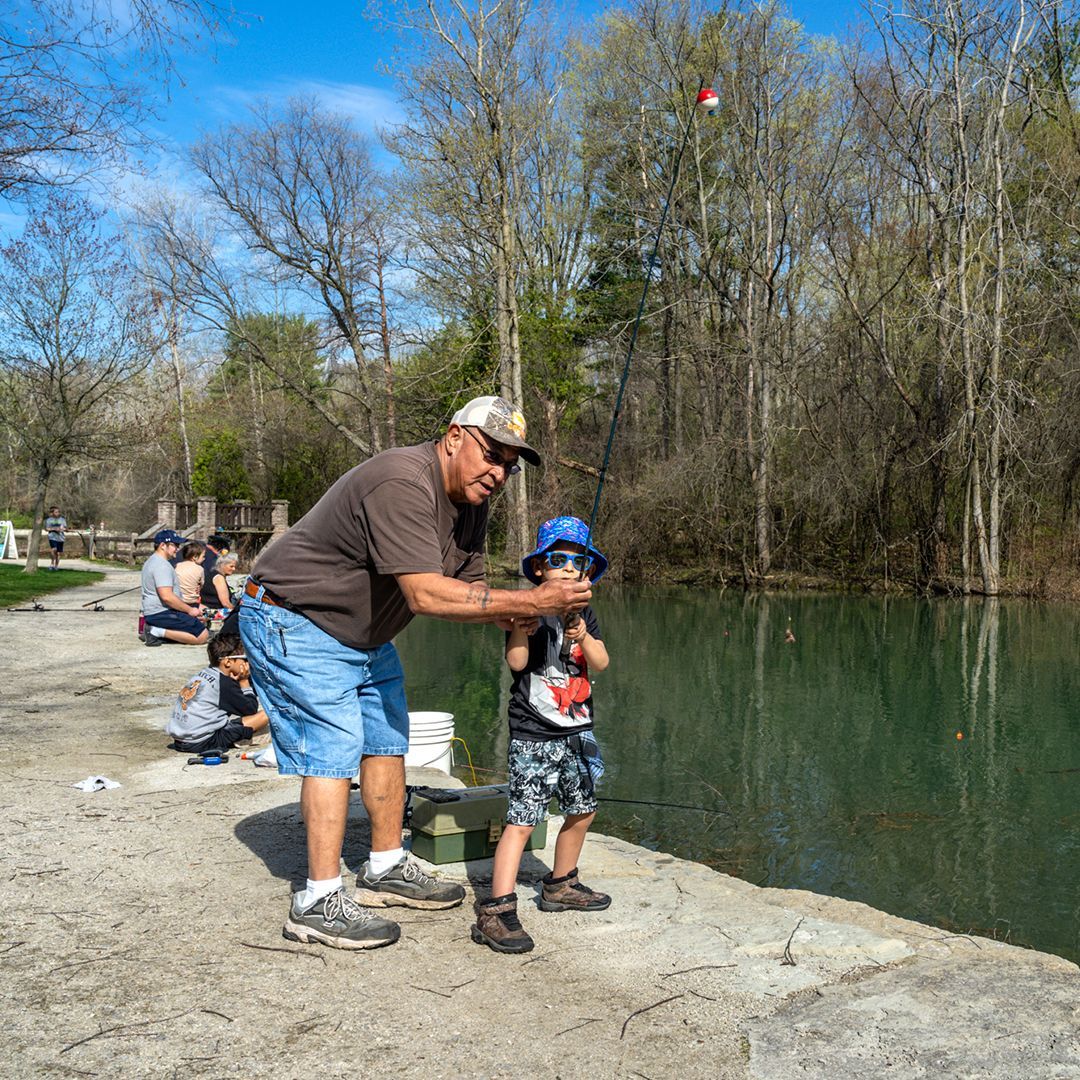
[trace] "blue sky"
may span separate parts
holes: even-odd
[[[184,149],[203,132],[246,119],[248,106],[263,97],[278,101],[297,94],[315,95],[336,111],[349,115],[359,129],[373,131],[378,124],[399,120],[394,81],[379,68],[392,61],[396,38],[363,17],[368,0],[325,0],[301,9],[293,0],[235,0],[251,10],[232,29],[228,39],[205,50],[175,57],[178,75],[150,133],[163,145],[143,158],[148,177],[142,180],[134,171],[122,178],[110,203],[125,202],[149,183],[185,187]],[[860,14],[859,0],[788,0],[789,9],[813,34],[841,34]],[[0,235],[21,231],[25,210],[0,201]],[[562,12],[575,5],[582,19],[590,19],[605,6],[596,0],[562,0]]]
[[[174,88],[171,102],[163,109],[162,133],[179,144],[191,141],[201,131],[234,119],[242,121],[246,105],[261,96],[276,98],[295,93],[316,93],[329,104],[353,116],[360,127],[371,128],[379,120],[394,120],[397,114],[393,81],[379,70],[380,62],[391,62],[395,39],[364,18],[365,0],[324,0],[304,10],[285,0],[245,0],[252,7],[246,25],[234,28],[232,44],[220,44],[211,55],[181,57],[178,67],[188,85]],[[788,0],[789,9],[813,34],[843,33],[846,25],[860,14],[858,0]],[[594,0],[578,0],[577,7],[585,19],[603,7]]]

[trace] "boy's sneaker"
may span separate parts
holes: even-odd
[[[400,906],[422,909],[444,909],[458,906],[465,897],[465,888],[459,884],[441,882],[425,872],[411,859],[407,857],[378,877],[371,874],[370,861],[365,863],[357,879],[357,899],[362,904],[373,907]]]
[[[534,941],[522,927],[517,915],[517,895],[512,893],[501,897],[493,897],[477,904],[477,922],[471,928],[472,939],[477,943],[486,944],[496,951],[507,953],[523,953],[533,950]]]
[[[346,896],[342,888],[317,901],[303,912],[293,904],[283,929],[285,939],[306,943],[320,943],[332,947],[353,950],[377,948],[395,943],[400,936],[400,927],[395,923],[378,917],[364,910]]]
[[[579,881],[577,867],[571,873],[561,878],[554,878],[550,873],[542,879],[542,890],[539,902],[540,909],[547,912],[566,911],[599,911],[607,909],[612,901],[610,897],[586,887]]]

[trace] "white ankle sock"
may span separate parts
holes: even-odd
[[[371,851],[369,855],[370,873],[377,878],[405,859],[405,852],[403,848],[399,847],[391,850],[377,852]]]
[[[337,891],[343,887],[342,877],[340,873],[336,878],[316,881],[311,879],[307,879],[306,888],[295,895],[294,902],[298,910],[304,911],[325,896]]]

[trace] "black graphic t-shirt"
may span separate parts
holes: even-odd
[[[564,665],[559,656],[563,638],[563,626],[561,617],[545,616],[536,632],[528,640],[529,652],[527,665],[522,671],[514,672],[508,714],[511,738],[546,741],[593,728],[592,696],[586,661],[579,645],[573,644],[569,661]],[[582,613],[589,634],[596,640],[603,640],[592,607],[586,607]]]

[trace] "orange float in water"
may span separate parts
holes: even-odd
[[[962,740],[964,736],[963,737],[963,733],[958,731],[956,735],[957,740]]]

